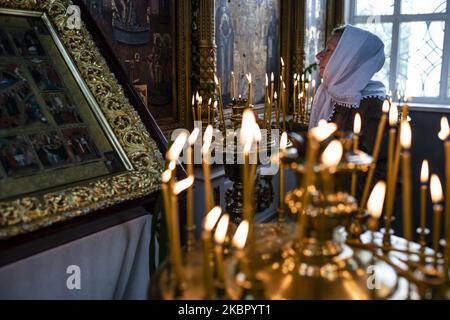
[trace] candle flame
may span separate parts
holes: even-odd
[[[199,96],[198,102],[200,106],[203,104],[203,97],[201,96]]]
[[[243,114],[240,135],[240,140],[242,145],[243,143],[244,147],[244,152],[249,152],[251,148],[255,135],[254,130],[256,125],[257,126],[254,113],[251,109],[246,109]]]
[[[299,100],[301,97],[302,99],[304,95],[303,91],[299,93]]]
[[[222,209],[218,206],[216,206],[206,215],[204,224],[204,228],[206,231],[211,232],[214,227],[219,219],[221,214],[222,214]]]
[[[303,73],[301,77],[302,82],[304,82],[305,77]]]
[[[232,245],[237,249],[242,250],[245,246],[247,239],[249,227],[249,223],[245,220],[240,223],[240,224],[237,229],[232,240]]]
[[[309,88],[309,83],[307,83],[309,82],[305,83],[305,89],[308,90]]]
[[[333,140],[327,147],[324,151],[321,156],[321,160],[324,165],[329,168],[335,167],[338,165],[342,158],[343,154],[343,147],[341,142],[337,140]]]
[[[319,121],[319,126],[310,130],[312,136],[316,141],[321,142],[325,140],[333,134],[337,129],[337,125],[334,123],[327,123],[320,125]]]
[[[283,68],[285,65],[283,58],[281,56],[281,64]]]
[[[284,152],[286,150],[288,141],[288,137],[286,132],[283,132],[283,133],[280,139],[280,150]]]
[[[271,82],[274,82],[274,74],[272,71],[271,76]]]
[[[246,75],[249,85],[250,84],[252,83],[252,77],[251,73],[250,73]]]
[[[274,100],[277,100],[278,96],[276,90],[274,93]]]
[[[183,131],[177,137],[170,148],[167,153],[167,159],[170,160],[177,160],[181,153],[188,137],[187,133]]]
[[[176,183],[174,189],[174,194],[177,195],[178,195],[193,185],[194,181],[194,177],[193,176],[189,176],[189,177]]]
[[[195,103],[195,95],[193,95],[192,98],[192,104],[194,107]]]
[[[200,98],[200,96],[197,90],[196,95],[196,101],[198,102]]]
[[[216,85],[218,86],[219,84],[219,80],[217,76],[218,75],[214,75],[214,80]]]
[[[382,107],[382,112],[386,114],[388,114],[389,113],[390,105],[388,100],[385,100]]]
[[[196,127],[191,133],[188,139],[188,142],[190,146],[194,145],[197,139],[198,139],[199,133],[200,131],[198,127]]]
[[[379,181],[375,186],[368,200],[367,204],[367,208],[369,213],[373,218],[378,219],[381,215],[382,213],[386,190],[386,183],[383,181]]]
[[[282,83],[283,87],[283,90],[286,91],[286,87],[285,82]]]
[[[207,154],[210,148],[212,141],[213,133],[213,129],[212,125],[208,125],[208,126],[205,131],[203,139],[204,143],[203,142],[202,153],[203,155]]]
[[[443,193],[442,186],[441,182],[439,178],[436,174],[434,174],[431,176],[430,185],[430,189],[432,201],[435,204],[439,204],[443,199]]]
[[[229,216],[230,215],[226,214],[224,215],[223,215],[221,219],[220,219],[214,235],[215,242],[219,244],[223,244],[225,240],[226,237],[229,224]]]
[[[420,179],[421,183],[428,183],[429,177],[429,165],[428,160],[424,160],[422,163],[421,170],[421,174]]]
[[[314,80],[316,79],[312,80],[312,87],[315,88],[316,84],[316,80]]]
[[[166,170],[162,173],[162,177],[161,179],[163,183],[168,183],[170,180],[172,176],[172,171],[168,169]]]
[[[389,115],[389,122],[390,126],[396,126],[398,122],[398,111],[397,104],[393,103],[392,103],[390,108]]]
[[[173,171],[176,167],[176,161],[174,160],[172,160],[169,162],[168,169]]]
[[[355,114],[354,123],[354,133],[355,135],[359,135],[361,132],[361,117],[359,113],[358,112]]]
[[[255,120],[254,127],[254,131],[253,133],[254,137],[254,141],[258,143],[261,142],[262,138],[261,130],[259,126],[256,122]]]
[[[265,74],[266,86],[267,88],[269,84],[269,81],[267,73]]]
[[[308,76],[308,82],[311,82],[311,79],[312,77],[310,73]]]
[[[411,147],[412,136],[411,127],[408,121],[402,121],[401,124],[401,134],[400,138],[401,146],[405,149],[410,149]]]
[[[293,78],[294,78],[295,81],[297,78],[297,73],[295,73]]]
[[[294,82],[294,87],[296,87],[298,83],[298,81],[296,79]]]
[[[210,106],[212,102],[212,98],[209,98],[208,103],[209,107]]]
[[[441,140],[444,141],[449,137],[450,133],[449,123],[447,117],[442,117],[441,120],[441,130],[438,135]]]

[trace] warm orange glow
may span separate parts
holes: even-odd
[[[429,164],[427,160],[424,160],[422,163],[421,170],[421,174],[420,179],[421,183],[428,183],[429,177]]]
[[[359,113],[357,113],[355,114],[354,123],[354,133],[355,135],[359,135],[361,132],[361,117]]]
[[[378,219],[381,215],[382,213],[386,190],[386,183],[383,181],[379,181],[375,186],[368,200],[367,204],[367,208],[369,213],[373,218]]]
[[[245,146],[244,147],[244,152],[249,152],[251,148],[253,141],[255,138],[255,134],[254,130],[255,128],[255,124],[257,127],[256,120],[254,114],[254,112],[250,109],[246,109],[243,114],[240,135],[240,143]]]
[[[283,58],[281,56],[281,64],[283,68],[285,65]]]
[[[181,153],[188,137],[188,134],[185,132],[181,132],[177,137],[173,143],[167,154],[168,161],[169,160],[177,160]]]
[[[397,104],[393,103],[392,103],[390,108],[389,115],[389,122],[390,126],[396,126],[398,123],[398,109]]]
[[[218,86],[219,84],[219,80],[217,76],[218,75],[214,75],[214,80],[216,85]]]
[[[387,114],[389,113],[390,105],[388,100],[385,100],[383,104],[382,111],[382,112]]]
[[[405,149],[410,149],[411,147],[412,136],[411,127],[408,121],[402,121],[401,124],[401,134],[400,138],[401,146]]]
[[[214,227],[219,219],[221,214],[222,214],[222,210],[220,207],[216,206],[206,215],[205,219],[204,228],[206,231],[211,232]]]
[[[248,83],[251,84],[252,82],[252,76],[250,73],[246,75]]]
[[[442,117],[441,120],[441,129],[438,135],[441,140],[443,141],[447,139],[449,137],[450,133],[449,123],[447,117]]]
[[[442,202],[443,198],[443,193],[442,186],[441,182],[439,178],[436,174],[434,174],[431,176],[430,185],[430,189],[432,201],[435,204]]]
[[[229,215],[225,214],[226,215],[223,215],[221,219],[220,219],[215,232],[214,237],[215,242],[219,244],[223,244],[225,240],[226,237],[229,224]]]
[[[245,220],[240,223],[240,224],[237,229],[232,240],[232,245],[237,249],[238,249],[242,250],[245,246],[247,239],[248,234],[249,226],[248,222]]]
[[[200,128],[194,128],[194,129],[191,133],[188,139],[188,142],[190,146],[194,145],[198,138],[200,130],[198,129]]]
[[[319,126],[310,130],[312,137],[319,142],[321,142],[325,140],[333,134],[337,129],[337,125],[334,123],[327,123],[321,124],[319,121]]]
[[[274,74],[272,71],[271,76],[271,82],[274,82]]]
[[[194,181],[194,177],[193,176],[189,176],[189,177],[176,183],[174,189],[174,194],[177,195],[178,195],[193,185]]]
[[[212,125],[209,125],[206,129],[204,134],[203,141],[202,154],[204,155],[208,153],[211,146],[213,134],[213,129]]]
[[[172,174],[171,170],[165,170],[162,174],[162,179],[161,179],[163,183],[168,183],[170,180],[172,176]]]
[[[342,158],[343,154],[343,147],[341,142],[337,140],[333,140],[327,147],[324,151],[321,156],[321,160],[324,165],[329,168],[335,167],[338,165]]]
[[[266,72],[265,77],[266,82],[264,83],[266,83],[266,87],[268,87],[269,83],[269,81],[267,73]]]

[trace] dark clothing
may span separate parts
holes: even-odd
[[[354,118],[357,111],[360,114],[362,122],[361,133],[359,141],[359,149],[372,156],[380,119],[382,115],[382,107],[384,101],[377,98],[368,98],[362,100],[358,109],[340,106],[336,106],[335,111],[331,119],[331,121],[336,123],[339,131],[353,132]],[[377,181],[382,180],[386,181],[387,156],[388,136],[388,124],[386,124],[380,149],[377,165],[372,183],[373,186]],[[359,178],[359,180],[357,193],[360,195],[364,186],[366,174]]]

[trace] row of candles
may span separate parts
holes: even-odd
[[[281,72],[279,86],[275,90],[275,77],[272,71],[269,82],[268,74],[265,75],[264,116],[264,128],[269,129],[272,127],[272,115],[275,111],[275,128],[282,128],[285,132],[287,117],[288,107],[285,78],[285,64],[283,58],[280,59]],[[294,121],[305,123],[309,122],[309,117],[312,105],[317,89],[315,75],[311,73],[305,79],[305,73],[301,74],[294,74],[293,79],[293,111]],[[215,126],[216,111],[218,108],[221,131],[225,129],[224,109],[222,97],[222,87],[220,79],[215,74],[214,79],[216,87],[218,99],[212,106],[212,99],[208,99],[207,110],[207,123]],[[192,115],[193,121],[202,121],[203,109],[203,99],[197,92],[192,98]],[[253,106],[253,87],[252,76],[249,72],[246,76],[248,84],[247,103],[247,107]],[[231,99],[237,100],[236,89],[236,79],[235,74],[232,70],[231,75]]]

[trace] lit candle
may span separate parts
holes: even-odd
[[[223,111],[223,107],[221,83],[217,76],[218,75],[214,75],[215,82],[218,90],[219,106],[219,112],[221,128],[221,131],[225,131],[226,129],[224,115]]]
[[[446,183],[445,194],[446,199],[450,199],[450,138],[450,130],[448,121],[446,117],[441,117],[441,129],[438,135],[441,140],[444,141],[444,147],[446,163],[445,168]],[[448,244],[450,244],[450,200],[447,200],[445,207],[445,237]]]
[[[284,168],[282,160],[283,158],[284,153],[287,147],[287,142],[288,138],[286,132],[283,132],[283,133],[280,140],[279,161],[279,197],[278,218],[278,222],[280,223],[284,223],[285,219],[284,200],[285,189],[284,182]]]
[[[272,111],[272,101],[269,97],[268,102],[268,118],[266,126],[266,130],[271,130]]]
[[[296,122],[298,118],[297,101],[297,89],[298,81],[296,79],[296,74],[295,77],[293,92],[293,107],[294,115],[294,119]]]
[[[195,109],[195,97],[193,94],[192,99],[192,116],[194,124],[195,127],[196,116]]]
[[[250,175],[250,153],[253,143],[254,138],[253,133],[255,121],[255,119],[253,111],[249,109],[246,109],[243,114],[240,135],[240,141],[243,146],[244,163],[243,182],[243,209],[244,219],[248,221],[252,224],[253,219],[252,214],[252,197],[250,188],[251,184],[250,179],[254,179]]]
[[[220,285],[224,286],[225,275],[224,266],[223,249],[223,245],[226,237],[229,224],[229,215],[223,215],[218,224],[214,235],[215,245],[214,249],[215,253],[216,261],[216,266],[217,274]]]
[[[204,134],[203,141],[202,152],[203,160],[202,162],[204,174],[205,194],[205,207],[207,213],[214,207],[214,202],[212,192],[212,188],[210,170],[210,154],[209,150],[211,146],[212,142],[213,134],[213,128],[210,124],[206,129]]]
[[[281,59],[281,64],[282,70],[281,75],[282,79],[285,79],[285,64],[283,59],[281,56],[280,61]]]
[[[367,210],[370,216],[370,218],[367,223],[368,229],[372,232],[371,237],[371,241],[374,245],[374,234],[378,227],[378,222],[383,210],[383,205],[385,200],[386,190],[386,183],[383,181],[379,181],[375,186],[368,200],[367,205]]]
[[[388,151],[387,176],[388,183],[387,194],[386,216],[385,229],[385,235],[384,242],[389,244],[390,240],[390,236],[391,224],[393,209],[393,205],[395,197],[395,191],[396,177],[393,176],[394,168],[394,152],[395,146],[396,128],[398,121],[398,110],[396,104],[391,104],[389,115],[389,120],[390,128],[389,132]]]
[[[282,83],[283,89],[282,103],[283,125],[283,131],[286,131],[286,104],[287,100],[286,95],[286,86],[284,82]]]
[[[172,179],[172,170],[165,170],[162,175],[162,190],[166,214],[167,224],[166,223],[168,235],[170,250],[170,255],[173,268],[172,269],[176,289],[181,289],[183,286],[183,279],[182,264],[181,247],[179,239],[177,209],[177,205],[176,201],[171,200],[176,196],[173,195],[171,185],[173,186]]]
[[[380,148],[386,124],[387,119],[387,115],[389,111],[389,103],[386,99],[383,104],[382,111],[383,112],[378,125],[377,133],[373,152],[372,157],[373,157],[372,164],[369,169],[369,170],[364,188],[363,194],[360,206],[360,212],[362,213],[366,205],[367,200],[369,195],[369,190],[371,186],[379,155]]]
[[[423,243],[425,239],[424,240],[426,225],[426,206],[427,202],[426,198],[428,190],[429,176],[429,164],[427,160],[424,160],[421,167],[421,171],[420,180],[421,184],[420,191],[420,219],[421,237],[423,241],[420,241]]]
[[[402,109],[402,120],[407,120],[408,115],[409,111],[409,107],[408,103],[410,99],[409,97],[404,97],[404,103]]]
[[[236,80],[234,72],[232,70],[231,74],[232,86],[232,98],[233,100],[236,99]]]
[[[269,93],[269,81],[267,73],[266,72],[265,79],[265,90],[264,107],[264,126],[266,126],[267,120],[268,105]]]
[[[193,197],[193,188],[194,187],[190,186],[187,191],[187,225],[186,230],[187,228],[187,246],[188,250],[191,250],[195,239],[194,234],[195,229],[193,211],[194,202]],[[198,137],[200,132],[199,128],[194,128],[188,139],[189,147],[187,150],[187,172],[188,176],[194,176],[194,169],[193,165],[194,161],[193,156],[193,147]]]
[[[411,188],[412,183],[411,178],[410,155],[411,141],[412,137],[411,128],[407,121],[402,121],[401,126],[401,135],[400,139],[401,145],[403,151],[401,155],[402,163],[402,175],[403,179],[402,184],[402,197],[403,205],[402,203],[403,215],[403,223],[404,231],[403,229],[404,236],[406,240],[411,241],[412,239],[412,218],[411,199],[412,195]]]
[[[341,142],[337,140],[333,140],[327,147],[324,151],[321,156],[321,161],[325,168],[322,170],[323,186],[324,191],[326,198],[334,192],[334,182],[332,176],[332,174],[336,172],[336,169],[342,158],[343,154],[343,147]]]
[[[303,102],[302,104],[303,96],[303,91],[299,93],[298,97],[299,103],[299,107],[300,121],[303,121],[304,117],[303,112],[304,114],[303,107]]]
[[[279,117],[282,117],[283,113],[283,108],[284,94],[285,90],[283,90],[283,78],[284,77],[280,76],[280,81],[279,92],[278,109]],[[282,125],[278,125],[278,128],[282,127],[280,126]],[[279,122],[279,119],[278,120]]]
[[[232,242],[233,247],[236,249],[236,255],[239,261],[241,271],[245,276],[247,280],[252,284],[253,282],[253,273],[250,266],[246,256],[245,250],[245,246],[248,238],[249,232],[249,225],[248,221],[243,220],[240,224],[237,229],[233,237]]]
[[[247,75],[248,85],[248,100],[247,107],[250,107],[252,105],[252,101],[253,97],[252,96],[252,77],[250,73]]]
[[[443,198],[443,194],[441,182],[437,175],[433,174],[430,181],[430,188],[431,196],[433,204],[434,215],[433,238],[433,249],[437,255],[439,248],[439,244],[441,224],[441,215],[443,210],[442,205]]]
[[[318,153],[320,144],[322,142],[332,135],[337,129],[337,125],[334,123],[329,123],[325,122],[320,122],[318,127],[316,127],[308,131],[308,142],[305,163],[305,171],[303,181],[303,190],[309,190],[314,178],[314,167],[316,163]],[[306,224],[306,219],[307,215],[304,213],[309,203],[309,193],[306,191],[302,198],[301,212],[298,213],[297,227],[297,239],[300,244],[303,239]]]
[[[274,98],[274,74],[272,71],[271,76],[271,83],[270,96],[270,100],[273,104]],[[271,123],[269,121],[269,127],[268,125],[269,129],[271,127]],[[270,107],[271,109],[271,104]]]
[[[309,83],[305,83],[305,103],[304,105],[306,110],[305,111],[305,117],[308,118],[309,108]]]
[[[212,231],[217,223],[221,215],[222,211],[221,207],[215,207],[205,216],[204,229],[202,234],[203,252],[204,279],[205,289],[205,294],[207,299],[215,299],[215,291],[213,281],[213,262],[211,254],[212,249],[211,245],[212,239]]]
[[[353,140],[353,152],[356,154],[358,152],[359,146],[359,136],[361,132],[361,117],[358,111],[355,115],[354,119]],[[356,194],[357,175],[356,170],[352,173],[351,184],[351,195],[353,196],[357,195]]]
[[[207,115],[208,113],[207,123],[208,125],[212,124],[210,123],[211,119],[211,105],[212,99],[210,98],[208,102],[208,107],[207,105],[208,111]]]
[[[275,126],[277,130],[279,127],[279,107],[277,102],[278,98],[277,92],[275,92],[274,94],[274,98],[275,114],[276,119],[275,122]]]
[[[203,122],[202,109],[203,102],[203,98],[201,95],[198,100],[197,109],[197,117],[198,121],[199,121]]]

